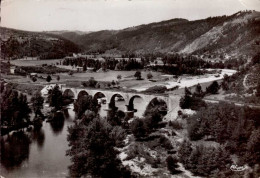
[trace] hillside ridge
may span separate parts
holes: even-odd
[[[78,50],[71,50],[70,52],[77,51],[89,53],[88,52],[110,53],[113,52],[122,54],[127,53],[145,54],[150,53],[181,53],[201,55],[214,55],[240,56],[244,55],[253,56],[260,52],[260,12],[254,11],[241,11],[229,16],[209,17],[205,19],[190,21],[186,19],[174,19],[131,27],[120,30],[105,30],[93,32],[67,31],[53,31],[41,33],[50,37],[59,38],[63,40],[68,40],[67,43],[71,43]],[[29,32],[33,34],[38,32]]]
[[[260,13],[256,11],[244,11],[242,12],[238,12],[232,15],[228,16],[209,17],[209,18],[191,21],[184,19],[175,19],[126,28],[121,30],[104,30],[81,35],[73,33],[67,34],[59,34],[63,37],[70,40],[79,45],[87,52],[91,52],[95,51],[100,52],[104,52],[114,50],[122,52],[131,52],[139,54],[156,52],[165,53],[171,52],[176,53],[199,54],[214,54],[219,55],[227,54],[233,56],[247,55],[252,56],[256,54],[259,50],[259,44],[260,40],[259,36],[260,32]]]

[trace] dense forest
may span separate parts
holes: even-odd
[[[27,96],[21,93],[20,93],[12,88],[12,85],[6,85],[5,87],[3,82],[1,82],[1,126],[5,126],[5,127],[2,131],[1,129],[1,134],[5,134],[10,128],[13,129],[19,129],[28,126],[30,122],[29,115],[30,117],[31,110],[29,106],[28,105]]]
[[[197,175],[209,177],[235,177],[244,173],[241,174],[233,172],[229,169],[232,164],[234,164],[234,156],[237,157],[236,164],[241,166],[248,165],[257,169],[250,175],[259,174],[259,168],[255,168],[260,161],[259,153],[260,147],[260,119],[260,109],[236,106],[231,104],[223,103],[215,104],[209,105],[205,108],[201,108],[197,113],[187,118],[187,122],[188,136],[191,141],[196,141],[201,140],[206,144],[194,145],[186,139],[181,145],[179,154],[180,156],[180,160],[184,165],[188,169]],[[207,146],[206,142],[215,142],[219,146]]]

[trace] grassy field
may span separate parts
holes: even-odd
[[[154,82],[148,80],[146,76],[151,71],[142,71],[142,80],[138,80],[134,77],[135,71],[110,71],[106,72],[98,72],[100,73],[94,72],[74,73],[73,75],[69,75],[66,73],[60,73],[51,75],[52,79],[51,82],[46,82],[46,80],[38,77],[36,82],[34,82],[29,78],[20,76],[12,75],[2,75],[2,79],[3,78],[10,82],[17,83],[29,84],[34,85],[45,85],[58,83],[62,84],[66,84],[73,87],[80,87],[83,81],[88,81],[92,76],[96,80],[100,82],[106,82],[119,81],[119,85],[122,89],[138,89],[149,88],[158,85],[164,85],[171,81],[177,80],[170,76],[163,76],[163,74],[159,72],[152,72]],[[182,88],[168,93],[178,94],[182,95],[184,93],[184,89]],[[212,83],[212,82],[201,83],[201,85],[204,91],[208,85]],[[123,77],[119,80],[117,79],[118,74]],[[46,78],[48,74],[39,74]],[[57,80],[57,76],[60,76],[60,81]],[[190,87],[193,88],[195,87]]]
[[[138,80],[134,77],[135,71],[109,71],[107,72],[94,72],[74,73],[73,75],[69,75],[66,73],[60,73],[52,75],[51,74],[52,79],[49,83],[44,79],[39,78],[38,77],[36,82],[34,82],[29,78],[21,76],[13,75],[7,75],[3,74],[2,77],[3,78],[10,82],[19,83],[24,83],[36,85],[39,84],[44,85],[56,83],[70,84],[76,87],[77,85],[80,86],[82,81],[88,81],[93,76],[95,80],[103,82],[107,82],[118,81],[120,82],[120,86],[124,88],[138,87],[142,87],[144,85],[154,85],[158,82],[152,82],[148,80],[146,76],[150,72],[148,71],[142,71],[142,76],[143,80]],[[154,77],[152,78],[156,80],[162,81],[160,80],[167,78],[162,76],[161,77],[162,73],[156,72],[151,72]],[[42,76],[47,78],[47,74],[39,74]],[[117,78],[118,74],[119,75],[123,77],[119,80]],[[58,82],[57,80],[57,76],[60,76],[60,80]]]
[[[90,77],[94,77],[97,81],[107,81],[118,80],[117,77],[119,75],[123,76],[122,77],[121,81],[127,81],[135,79],[134,75],[135,73],[135,71],[109,71],[107,72],[91,72],[75,73],[71,76],[69,76],[65,73],[60,75],[61,78],[69,80],[76,79],[85,81],[89,79]],[[162,74],[158,72],[151,72],[155,79],[156,78],[160,78],[160,77]],[[147,73],[150,73],[147,71],[142,71],[142,78],[144,78],[145,79],[140,81],[144,81],[148,80],[146,78]]]
[[[168,89],[177,85],[183,86],[179,89],[174,91],[170,91],[169,93],[182,95],[184,92],[184,86],[189,86],[193,88],[192,86],[198,84],[196,83],[201,83],[203,90],[207,89],[205,88],[213,81],[206,81],[209,80],[219,80],[222,78],[215,78],[212,73],[210,77],[206,75],[197,77],[186,76],[186,75],[182,76],[181,83],[177,83],[177,79],[159,72],[153,72],[146,70],[141,70],[142,80],[138,80],[134,77],[135,71],[118,71],[96,72],[83,72],[79,73],[74,71],[73,75],[68,75],[67,71],[64,73],[59,73],[51,75],[52,79],[49,84],[45,79],[37,78],[37,82],[32,82],[31,78],[27,78],[19,76],[3,76],[11,82],[24,83],[46,85],[56,83],[60,83],[75,87],[80,87],[82,81],[88,81],[92,76],[96,80],[102,82],[107,82],[118,81],[121,88],[126,89],[133,89],[139,91],[143,91],[151,87],[158,85],[162,85],[167,86]],[[72,67],[70,66],[56,65],[56,63],[62,62],[62,59],[54,59],[52,60],[14,60],[10,63],[19,66],[41,66],[42,64],[53,65],[62,68],[72,69]],[[153,81],[147,80],[147,74],[152,72],[153,77]],[[119,81],[117,78],[118,75],[121,75],[121,79]],[[46,78],[47,76],[45,73],[40,75]],[[57,81],[57,76],[59,76],[61,80]]]

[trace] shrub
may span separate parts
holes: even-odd
[[[91,77],[88,82],[89,82],[89,86],[91,87],[95,87],[97,83],[97,81],[92,77]]]
[[[114,82],[116,81],[112,80],[111,85],[113,85],[113,86],[117,84]]]
[[[146,130],[144,121],[141,119],[138,118],[136,119],[131,123],[130,127],[133,134],[136,138],[140,138],[146,136]]]
[[[136,157],[139,158],[141,157],[145,158],[147,164],[151,164],[153,168],[157,168],[159,166],[157,165],[161,163],[161,162],[160,158],[155,158],[151,156],[149,152],[145,150],[143,144],[137,143],[134,144],[129,146],[129,148],[127,152],[127,156],[126,160],[130,160],[136,158]]]
[[[252,63],[255,64],[259,64],[260,62],[260,53],[258,52],[252,59]]]
[[[169,123],[169,127],[170,125],[173,129],[178,130],[183,129],[183,127],[181,123],[176,121],[170,121]]]
[[[73,71],[69,71],[68,75],[72,76],[73,75]]]
[[[207,106],[205,102],[206,101],[203,101],[200,97],[192,96],[185,94],[185,96],[181,97],[180,102],[180,107],[183,109],[187,109],[198,110],[202,107],[206,107]]]
[[[111,139],[112,138],[113,138],[116,146],[119,147],[120,147],[124,146],[124,142],[123,141],[126,137],[126,133],[124,129],[121,128],[123,127],[118,126],[114,126],[109,135]]]
[[[92,76],[88,81],[82,82],[82,85],[85,87],[90,87],[95,88],[97,86],[98,87],[97,83],[98,85],[98,83]],[[100,88],[100,85],[99,86]]]
[[[178,168],[178,164],[177,166],[178,161],[176,157],[168,156],[166,160],[167,167],[171,174],[172,174],[179,172],[175,169]]]
[[[36,77],[32,77],[32,81],[35,82],[37,81],[37,78]]]
[[[214,81],[210,86],[206,88],[206,92],[209,93],[213,94],[217,94],[220,87],[217,81]]]
[[[140,71],[136,71],[136,74],[135,72],[134,77],[138,78],[137,79],[137,80],[141,80],[141,72]]]
[[[117,75],[117,79],[120,80],[122,79],[122,76],[121,75]]]
[[[47,82],[50,82],[52,79],[50,75],[48,75],[46,79]]]
[[[164,136],[162,135],[159,140],[159,142],[161,145],[163,147],[168,150],[174,149],[173,148],[173,147],[170,140]]]
[[[45,65],[41,67],[37,66],[22,66],[17,69],[25,72],[28,73],[40,73],[49,74],[62,73],[70,71],[67,69],[57,68],[59,67],[49,65]]]
[[[153,78],[153,75],[150,73],[147,74],[147,79],[149,79]]]
[[[165,86],[155,86],[151,87],[145,90],[145,92],[154,93],[165,93],[163,92],[167,91],[167,87]]]

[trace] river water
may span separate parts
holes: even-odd
[[[67,127],[72,125],[75,117],[75,114],[73,110],[73,105],[71,104],[68,108],[67,112],[63,112],[65,117],[64,121],[57,124],[53,124],[45,122],[40,130],[23,131],[18,133],[13,133],[3,136],[1,140],[1,158],[0,175],[5,177],[16,178],[29,178],[44,177],[48,178],[53,177],[68,177],[68,166],[71,164],[70,159],[66,154],[66,150],[69,150],[67,139],[67,133],[68,135]],[[138,110],[135,114],[135,116],[141,117],[145,109],[142,103],[142,99],[136,98],[134,101],[135,108],[138,108]],[[125,111],[125,101],[119,101],[115,103],[119,110]],[[102,105],[99,113],[102,116],[106,116],[106,111],[104,111],[105,105]]]

